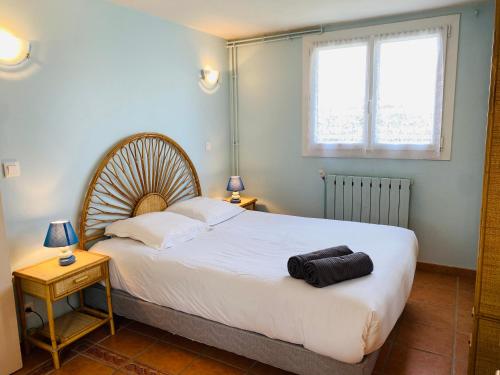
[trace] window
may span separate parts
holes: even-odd
[[[450,160],[458,37],[459,15],[404,22],[359,29],[338,31],[304,38],[304,134],[303,155],[308,156],[365,157]]]

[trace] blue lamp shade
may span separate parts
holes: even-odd
[[[242,191],[246,189],[245,188],[242,180],[240,176],[231,176],[229,179],[227,186],[227,191],[236,192]]]
[[[70,222],[68,221],[57,221],[50,223],[44,243],[44,246],[52,248],[63,247],[69,246],[78,243],[78,238]]]

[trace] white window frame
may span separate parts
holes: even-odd
[[[351,29],[333,31],[318,35],[307,36],[303,38],[303,137],[302,155],[312,157],[378,158],[405,159],[451,160],[451,154],[454,107],[455,87],[458,53],[460,14],[429,18]],[[313,142],[314,136],[314,129],[311,123],[310,107],[311,89],[310,85],[311,77],[311,64],[312,52],[318,42],[324,42],[357,38],[369,38],[375,35],[411,31],[444,26],[447,30],[447,39],[445,45],[444,79],[442,117],[441,130],[441,146],[439,152],[422,150],[367,150],[351,149],[343,147],[334,147],[324,144],[317,144]],[[368,58],[368,74],[373,78],[372,63],[372,54],[370,50]],[[372,82],[372,78],[368,82]]]

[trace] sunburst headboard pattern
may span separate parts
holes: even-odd
[[[177,143],[167,136],[157,133],[141,133],[129,137],[116,144],[102,160],[93,177],[86,192],[81,214],[79,234],[80,248],[86,249],[93,243],[103,238],[105,227],[116,220],[124,219],[146,213],[160,211],[177,201],[201,195],[201,189],[196,169],[187,154]]]

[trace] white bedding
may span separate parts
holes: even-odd
[[[310,350],[347,363],[359,363],[364,355],[377,350],[385,341],[401,313],[411,290],[418,249],[416,237],[412,231],[396,227],[272,214],[245,210],[242,214],[216,226],[192,240],[165,250],[155,250],[133,240],[116,238],[99,242],[90,250],[111,256],[110,271],[112,287],[125,291],[141,299],[235,327],[263,334],[269,337],[301,345]],[[345,243],[354,251],[364,251],[373,259],[374,271],[369,276],[318,289],[287,275],[287,261],[290,256]]]

